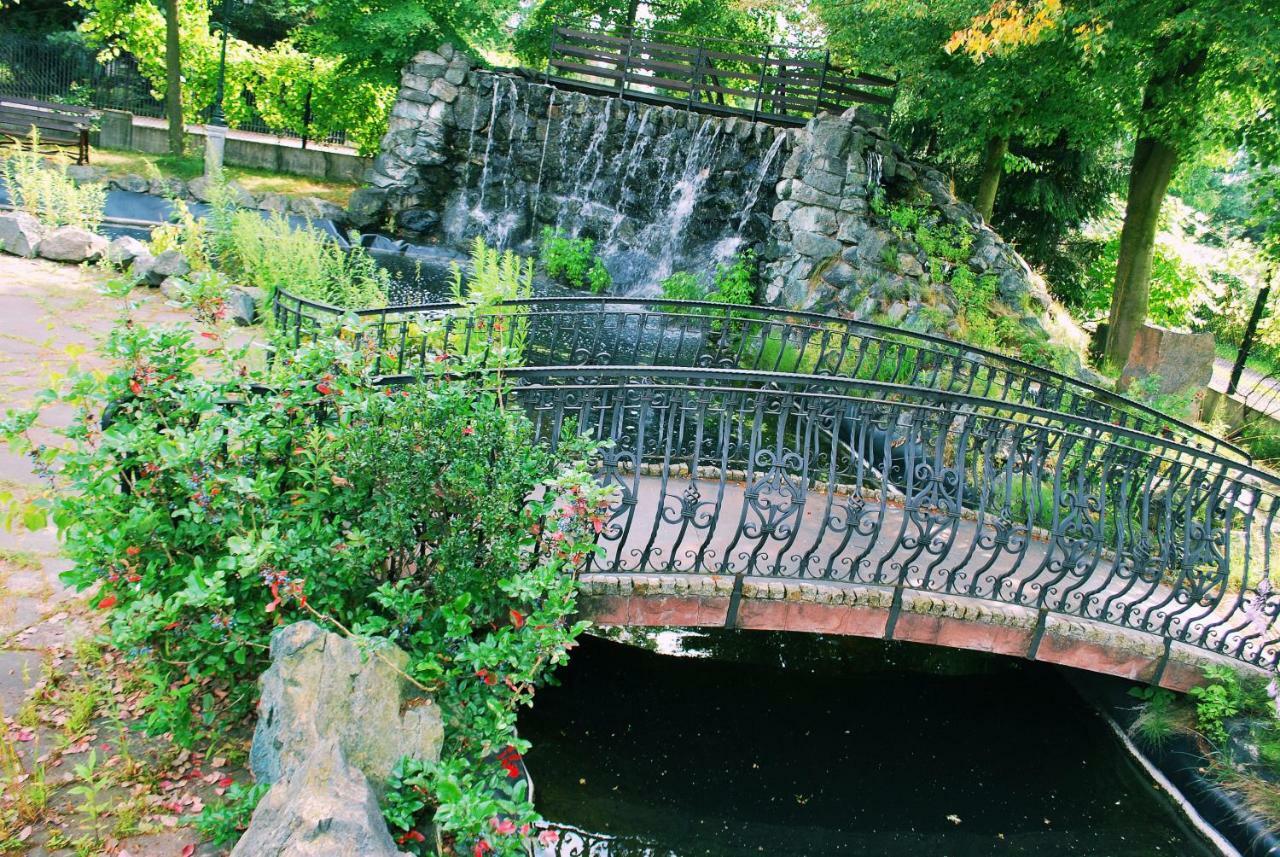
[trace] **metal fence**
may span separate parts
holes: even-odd
[[[101,62],[96,53],[87,47],[17,34],[0,32],[0,94],[63,103],[126,111],[136,115],[157,118],[165,116],[164,102],[153,93],[150,83],[141,74],[132,56],[125,54]],[[260,133],[307,142],[311,139],[306,133],[273,127],[263,120],[254,106],[251,91],[244,94],[250,118],[231,126],[236,130]],[[326,136],[320,141],[337,145],[346,145],[346,133],[339,131]],[[207,108],[203,113],[206,121],[210,112]]]

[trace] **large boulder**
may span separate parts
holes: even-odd
[[[128,268],[137,259],[151,255],[150,251],[146,244],[132,236],[122,236],[111,241],[106,252],[107,261],[120,268]]]
[[[333,203],[317,197],[304,197],[291,200],[290,209],[293,214],[312,220],[328,220],[338,223],[344,222],[345,212],[343,208]]]
[[[378,188],[371,187],[359,188],[351,194],[346,212],[348,220],[355,228],[363,230],[382,223],[386,216],[387,196],[386,191]]]
[[[46,228],[33,216],[21,210],[7,213],[0,213],[0,250],[27,258],[37,255],[38,245],[46,233]]]
[[[39,242],[38,252],[41,257],[53,261],[67,262],[76,264],[96,260],[105,255],[108,247],[108,239],[80,227],[66,226],[55,229]]]
[[[228,317],[236,326],[249,326],[255,322],[259,309],[261,298],[261,290],[254,288],[247,288],[233,287],[227,290],[226,298],[228,310]]]
[[[276,782],[258,804],[248,828],[232,852],[232,857],[401,857],[384,820],[375,793],[365,775],[345,757],[339,737],[333,736],[310,747],[284,778]],[[365,724],[372,731],[378,728],[378,722]]]
[[[183,277],[191,271],[190,263],[180,250],[173,249],[165,251],[154,257],[144,256],[136,258],[131,270],[135,277],[150,286],[157,287],[170,277]]]
[[[1198,393],[1208,384],[1212,377],[1215,354],[1214,336],[1210,333],[1181,333],[1151,324],[1145,324],[1137,332],[1120,380],[1121,389],[1128,389],[1136,382],[1156,376],[1159,382],[1149,382],[1155,389],[1148,391],[1163,396],[1176,396],[1191,390]]]
[[[432,700],[410,693],[403,673],[408,664],[408,654],[390,645],[370,651],[347,638],[326,632],[312,622],[301,622],[275,631],[271,643],[272,666],[262,675],[259,717],[250,754],[251,768],[258,782],[275,783],[306,763],[316,746],[331,740],[357,769],[367,776],[373,789],[381,795],[397,761],[404,756],[425,760],[438,760],[443,733],[440,712]]]
[[[217,185],[208,176],[199,176],[187,182],[187,191],[192,198],[203,203],[213,203],[218,197]],[[225,196],[236,206],[247,209],[253,209],[257,207],[257,201],[243,187],[234,182],[225,182],[224,187]]]

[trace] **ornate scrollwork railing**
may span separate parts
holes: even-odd
[[[1156,417],[1117,398],[1093,398],[1089,386],[933,338],[905,336],[840,320],[793,319],[764,312],[753,318],[695,313],[683,304],[667,320],[659,309],[595,300],[528,302],[482,317],[450,314],[449,307],[361,313],[360,335],[375,343],[382,369],[405,373],[438,349],[475,355],[514,327],[523,327],[525,366],[505,370],[541,441],[554,445],[569,431],[609,441],[597,463],[601,478],[618,486],[619,496],[588,571],[606,573],[707,574],[759,579],[836,582],[895,594],[911,591],[976,599],[1127,628],[1268,669],[1280,658],[1280,597],[1269,585],[1280,561],[1280,481],[1180,424],[1154,424]],[[279,329],[299,341],[326,320],[285,297],[276,304]],[[770,341],[776,329],[804,364],[767,366],[744,338]]]
[[[517,333],[526,337],[524,352],[526,365],[628,365],[681,366],[846,377],[934,389],[1060,410],[1171,438],[1247,461],[1247,453],[1213,434],[1085,381],[1009,356],[939,337],[828,315],[701,302],[597,297],[554,297],[513,302],[481,314],[454,314],[458,304],[440,303],[355,309],[364,336],[376,343],[380,372],[409,375],[446,346],[454,354],[484,354],[496,340],[508,342]],[[341,309],[277,290],[273,305],[276,324],[295,344],[319,327],[332,324],[345,314]],[[446,336],[433,338],[423,332],[432,323],[443,325]]]

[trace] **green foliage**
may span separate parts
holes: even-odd
[[[1225,727],[1225,721],[1257,706],[1256,694],[1251,694],[1234,670],[1228,667],[1206,667],[1205,674],[1208,684],[1190,689],[1189,693],[1196,702],[1196,721],[1198,730],[1210,742],[1220,747],[1227,742],[1228,737]]]
[[[54,448],[36,447],[27,436],[39,412],[9,413],[2,427],[10,446],[49,468],[51,486],[31,499],[32,525],[56,522],[73,565],[63,579],[80,590],[96,588],[92,604],[107,617],[112,644],[135,659],[149,687],[147,726],[186,745],[249,714],[274,627],[307,617],[367,636],[373,652],[390,640],[410,653],[410,679],[435,698],[445,715],[447,742],[441,762],[427,770],[435,823],[456,840],[486,839],[498,854],[518,854],[519,838],[494,825],[493,795],[503,817],[537,818],[524,796],[510,791],[506,770],[485,760],[494,752],[523,753],[529,745],[515,735],[515,712],[564,658],[584,623],[571,623],[577,588],[571,571],[587,560],[613,500],[583,463],[595,449],[567,432],[555,452],[534,441],[532,425],[521,409],[504,406],[504,388],[454,358],[400,390],[378,385],[369,353],[348,334],[309,342],[264,370],[247,369],[244,350],[232,349],[217,329],[200,346],[187,331],[123,323],[106,340],[110,372],[74,368],[38,401],[77,413]],[[236,825],[254,797],[242,794],[214,826]],[[415,556],[413,566],[388,565],[388,558]]]
[[[703,286],[695,274],[687,272],[676,272],[664,279],[660,285],[664,297],[671,300],[690,301],[702,300],[706,294]]]
[[[754,305],[756,290],[755,284],[756,262],[754,253],[749,250],[737,255],[731,264],[718,266],[713,282],[712,289],[705,299],[715,302],[734,305]]]
[[[1182,262],[1176,254],[1157,244],[1154,252],[1151,276],[1151,288],[1148,316],[1155,324],[1184,329],[1199,324],[1198,314],[1203,310],[1194,298],[1210,292],[1196,271]],[[1110,306],[1120,240],[1117,233],[1103,245],[1101,252],[1087,268],[1084,275],[1085,289],[1078,304],[1079,311],[1090,317],[1104,317]]]
[[[1246,448],[1254,459],[1263,463],[1275,464],[1280,461],[1280,429],[1261,421],[1247,424],[1242,429],[1238,439]]]
[[[67,176],[65,164],[60,160],[46,160],[39,152],[39,131],[33,127],[29,140],[19,140],[12,153],[6,159],[0,159],[0,175],[9,191],[12,202],[17,209],[26,211],[48,226],[75,226],[94,231],[101,221],[105,200],[105,187],[99,183],[87,183],[79,186]]]
[[[540,249],[540,259],[549,277],[574,288],[589,288],[595,294],[604,293],[612,283],[611,277],[600,259],[594,255],[594,241],[589,238],[571,238],[550,227],[544,227]]]
[[[376,153],[395,94],[396,77],[355,75],[345,54],[306,55],[288,38],[270,47],[260,47],[233,37],[228,40],[224,108],[231,125],[251,119],[250,104],[273,129],[322,138],[333,132],[346,130],[349,140],[365,155]],[[162,98],[166,90],[164,19],[160,6],[135,0],[75,0],[87,13],[79,31],[101,51],[104,61],[124,51],[132,55],[156,96]],[[220,34],[212,22],[209,0],[179,0],[184,113],[188,122],[200,122],[214,100],[220,54]],[[306,26],[299,26],[299,35],[311,33],[317,24],[311,17]],[[303,122],[309,96],[311,107],[311,126]]]
[[[1129,690],[1129,695],[1143,701],[1142,711],[1130,728],[1144,745],[1155,748],[1163,747],[1177,730],[1178,725],[1174,709],[1176,701],[1174,694],[1161,688],[1145,687],[1136,687]]]
[[[248,786],[233,782],[227,789],[220,802],[206,806],[197,820],[196,827],[202,836],[218,846],[232,846],[248,826],[255,808],[270,786],[265,783],[256,783]]]
[[[270,295],[281,285],[296,295],[351,309],[384,305],[391,282],[390,274],[376,264],[374,258],[361,248],[355,246],[346,251],[327,235],[313,228],[295,228],[284,215],[274,214],[264,219],[257,212],[241,211],[231,217],[226,264],[229,273],[265,290]]]

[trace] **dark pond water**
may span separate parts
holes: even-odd
[[[539,854],[586,855],[952,855],[1208,855],[1212,853],[1127,755],[1106,726],[1052,669],[1029,663],[876,641],[748,632],[719,632],[685,638],[663,634],[661,649],[684,648],[683,658],[587,637],[560,676],[562,685],[541,691],[535,709],[521,716],[521,730],[535,745],[527,758],[541,813],[562,828],[561,843]]]

